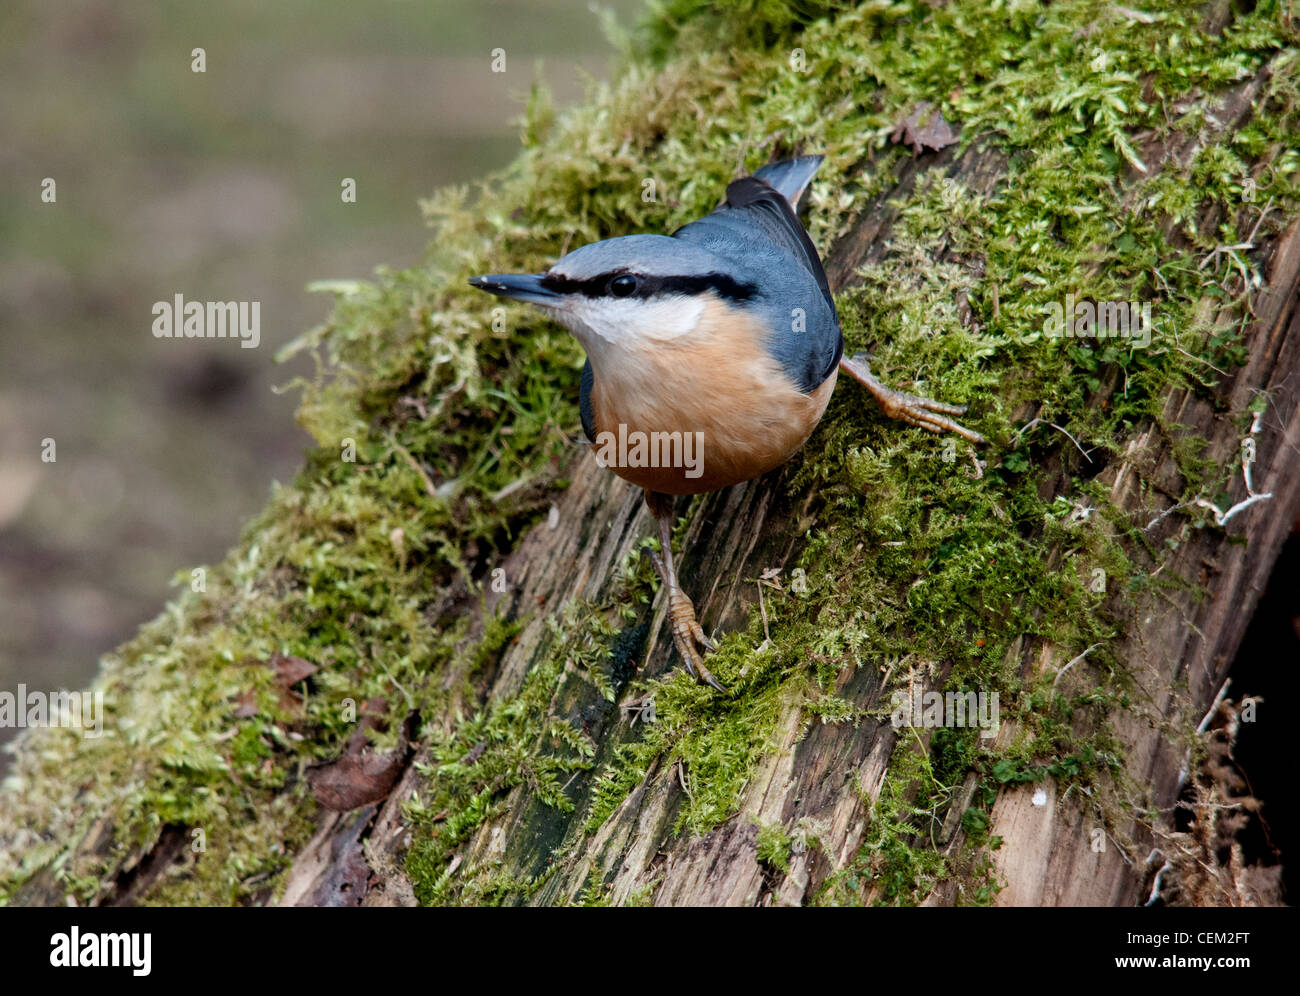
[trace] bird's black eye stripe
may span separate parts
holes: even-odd
[[[755,295],[757,289],[754,285],[738,281],[728,275],[719,273],[710,273],[697,276],[674,276],[647,278],[643,282],[652,285],[649,295],[667,293],[678,293],[688,295],[695,295],[710,289],[722,297],[733,300],[746,300]]]
[[[619,297],[649,298],[661,295],[678,294],[689,296],[712,290],[722,297],[733,300],[747,300],[757,292],[757,288],[721,273],[661,276],[631,274],[626,271],[615,271],[580,280],[549,273],[541,279],[542,286],[549,290],[563,294],[580,294],[588,298]],[[624,277],[631,277],[636,286],[630,287]],[[623,288],[629,288],[627,294],[622,292]],[[615,281],[622,281],[616,289]]]

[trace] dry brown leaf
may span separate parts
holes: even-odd
[[[376,752],[370,749],[361,729],[350,738],[343,754],[335,760],[308,768],[306,774],[316,799],[323,807],[336,811],[351,810],[382,800],[389,794],[406,764],[410,746],[410,732],[414,719],[413,714],[402,724],[396,749],[389,752]]]
[[[911,146],[914,155],[918,155],[927,150],[939,150],[953,144],[958,140],[956,134],[939,111],[928,102],[923,101],[916,106],[911,113],[902,120],[891,135],[891,141]]]
[[[276,683],[284,688],[288,688],[294,684],[305,679],[319,670],[318,666],[300,657],[273,653],[267,664],[276,673]]]

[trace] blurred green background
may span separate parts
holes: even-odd
[[[303,290],[310,279],[368,277],[377,265],[415,265],[428,237],[415,202],[442,184],[467,181],[510,162],[519,146],[516,122],[530,85],[543,79],[561,107],[581,99],[588,77],[608,78],[615,54],[586,2],[492,0],[345,2],[330,0],[222,0],[212,3],[7,0],[0,9],[0,629],[0,689],[79,687],[95,672],[96,660],[161,608],[176,570],[219,560],[237,538],[241,522],[264,503],[272,481],[292,478],[307,437],[294,424],[295,397],[271,391],[303,369],[273,364],[275,349],[326,316],[332,299]],[[187,299],[261,301],[261,346],[242,350],[236,340],[160,340],[151,336],[152,304],[181,292]],[[641,0],[603,0],[623,25],[634,17]],[[357,204],[340,201],[342,178],[357,180]],[[57,462],[41,463],[41,440],[56,440]],[[206,74],[190,71],[194,47],[206,49]],[[54,205],[39,199],[45,176],[58,183]],[[491,72],[491,51],[506,50],[506,73]]]

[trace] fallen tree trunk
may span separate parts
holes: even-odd
[[[1002,793],[992,812],[992,832],[1003,839],[995,864],[1005,886],[998,901],[1010,905],[1133,905],[1159,866],[1142,861],[1169,827],[1147,823],[1146,812],[1171,812],[1189,761],[1184,732],[1211,707],[1300,503],[1300,379],[1300,226],[1294,224],[1266,249],[1266,285],[1255,304],[1248,362],[1211,399],[1177,391],[1166,401],[1166,421],[1207,439],[1211,458],[1230,465],[1242,448],[1240,428],[1220,411],[1239,413],[1261,392],[1270,397],[1271,418],[1256,436],[1255,488],[1279,505],[1230,529],[1189,533],[1187,523],[1158,513],[1149,531],[1153,548],[1177,533],[1184,540],[1167,560],[1150,565],[1192,580],[1212,565],[1207,599],[1197,587],[1154,597],[1139,607],[1121,655],[1132,663],[1142,701],[1117,732],[1126,750],[1135,818],[1117,828],[1134,846],[1094,847],[1100,822],[1081,801],[1061,802],[1048,781],[1045,800],[1028,785]],[[654,767],[593,837],[582,829],[591,794],[580,789],[568,818],[535,806],[522,786],[504,804],[505,816],[484,826],[462,852],[465,865],[507,870],[513,881],[548,876],[530,903],[575,903],[592,880],[601,882],[611,904],[651,894],[656,905],[804,903],[857,853],[899,736],[889,723],[821,725],[808,732],[799,702],[789,702],[780,717],[777,747],[751,778],[741,797],[739,817],[703,837],[678,837],[672,824],[688,788],[680,764]],[[607,473],[585,452],[576,459],[572,485],[558,508],[559,526],[537,525],[503,566],[508,577],[519,579],[510,595],[489,604],[486,611],[533,617],[518,641],[505,652],[486,696],[510,694],[547,651],[546,621],[575,600],[596,603],[609,596],[619,565],[653,529],[637,490]],[[698,588],[692,593],[710,633],[743,627],[758,594],[754,580],[793,563],[812,496],[800,508],[783,499],[777,481],[761,480],[708,497],[694,512],[684,540]],[[827,261],[836,292],[851,284],[853,272],[888,245],[890,206],[930,170],[988,194],[997,188],[1005,158],[984,149],[963,156],[931,155],[902,165],[895,185],[874,201]],[[1124,456],[1098,475],[1120,507],[1140,517],[1150,511],[1149,491],[1175,496],[1183,491],[1159,428],[1146,425],[1126,442]],[[285,902],[336,903],[356,898],[338,891],[331,861],[342,838],[359,847],[356,819],[342,814],[326,822],[291,876]],[[412,898],[398,865],[406,843],[400,803],[420,787],[421,775],[415,770],[375,817],[370,841],[382,858],[367,886],[370,901]],[[589,731],[598,746],[597,765],[613,746],[635,737],[636,712],[602,705],[592,686],[576,676],[557,696],[563,714],[598,714]],[[765,824],[817,826],[817,847],[795,854],[788,870],[774,875],[760,855],[759,828]],[[645,671],[655,677],[678,666],[659,603],[651,621]],[[881,701],[880,676],[861,669],[845,673],[836,692],[863,706]],[[1039,642],[1018,644],[1014,658],[1025,679],[1065,665]],[[1226,130],[1245,122],[1260,79],[1234,91],[1218,109]],[[940,882],[929,902],[957,902],[961,881]],[[1059,485],[1071,454],[1067,443],[1048,459]],[[940,842],[953,851],[964,835],[948,818]],[[1154,159],[1185,160],[1186,149],[1152,149]],[[960,818],[974,784],[969,780],[952,810]],[[1011,743],[1017,730],[1006,723],[998,742]],[[1234,532],[1248,528],[1250,544],[1233,543]],[[548,867],[555,852],[567,855],[554,873]],[[1069,680],[1086,684],[1086,664]]]
[[[735,704],[681,679],[659,598],[650,603],[639,548],[653,531],[639,492],[599,467],[586,449],[569,449],[526,532],[466,555],[461,573],[435,568],[419,613],[436,632],[456,630],[455,647],[411,689],[394,678],[382,705],[392,731],[418,712],[414,747],[393,750],[388,796],[341,812],[312,806],[303,764],[272,794],[298,813],[276,877],[241,879],[240,901],[341,905],[434,902],[729,904],[884,902],[1130,905],[1145,898],[1160,868],[1172,879],[1193,862],[1191,844],[1174,833],[1170,814],[1197,759],[1199,723],[1215,703],[1251,612],[1300,504],[1300,227],[1250,199],[1229,216],[1221,197],[1162,225],[1169,255],[1151,262],[1155,273],[1177,258],[1190,287],[1221,271],[1224,294],[1185,300],[1166,287],[1164,306],[1203,316],[1175,346],[1205,378],[1196,384],[1180,359],[1144,418],[1105,438],[1077,438],[1066,430],[1123,404],[1131,385],[1125,363],[1077,356],[1078,402],[997,393],[1017,375],[1013,350],[985,360],[986,393],[971,392],[972,414],[995,446],[951,460],[942,443],[876,419],[852,382],[841,383],[823,434],[828,453],[868,429],[862,461],[835,464],[874,479],[881,502],[876,520],[836,515],[845,498],[814,458],[694,503],[681,536],[684,585],[707,632],[725,636],[723,681],[739,686]],[[1024,273],[993,272],[995,249],[973,250],[959,221],[946,228],[916,206],[936,203],[959,216],[1021,197],[1027,151],[999,134],[979,131],[937,151],[850,160],[837,185],[859,188],[826,260],[851,343],[863,343],[860,286],[887,298],[888,283],[952,278],[953,315],[936,317],[975,342],[1003,327]],[[993,576],[961,580],[959,605],[936,605],[954,621],[892,659],[863,654],[854,633],[894,627],[893,645],[905,648],[920,612],[911,593],[982,544],[978,522],[961,526],[963,541],[932,551],[914,530],[880,541],[894,509],[937,500],[928,484],[909,492],[909,446],[1005,502],[1038,502],[1001,534],[1052,576],[1102,576],[1102,589],[1067,580],[1063,593],[1094,615],[1070,639],[1104,631],[1108,638],[1087,648],[1061,643],[1063,610],[1033,601],[1051,586]],[[1191,184],[1208,148],[1225,148],[1257,119],[1279,65],[1260,59],[1252,75],[1211,93],[1189,90],[1177,113],[1200,116],[1201,127],[1138,135],[1106,185],[1123,213],[1150,213],[1153,192]],[[163,818],[130,847],[104,818],[66,844],[76,863],[107,866],[82,901],[147,901],[195,875],[205,859],[184,853],[191,823]],[[995,732],[893,724],[896,691],[999,690],[1005,715]],[[14,902],[63,902],[69,882],[49,861],[23,874]],[[396,444],[395,466],[411,464],[433,502],[443,499],[430,451]],[[1223,882],[1185,891],[1186,902],[1263,902],[1271,897]],[[1240,324],[1238,366],[1215,374],[1209,344]],[[1252,231],[1248,248],[1204,250],[1187,232]],[[1271,146],[1249,175],[1284,174],[1283,149]],[[1040,216],[1064,231],[1070,205],[1044,202]],[[1029,453],[1037,471],[1026,493],[1013,454]],[[897,582],[866,588],[872,558]],[[1079,283],[1105,253],[1084,245]],[[884,558],[916,549],[915,564],[889,567]],[[1202,29],[1220,38],[1226,5]],[[1250,486],[1262,499],[1228,515]],[[1237,467],[1248,445],[1250,478],[1222,471]]]

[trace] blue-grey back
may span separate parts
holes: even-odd
[[[842,354],[842,338],[835,306],[817,252],[785,198],[760,179],[746,178],[730,185],[726,202],[711,214],[676,231],[673,237],[727,261],[728,272],[757,288],[757,294],[737,306],[757,309],[773,334],[766,347],[804,392],[811,392],[833,372]]]

